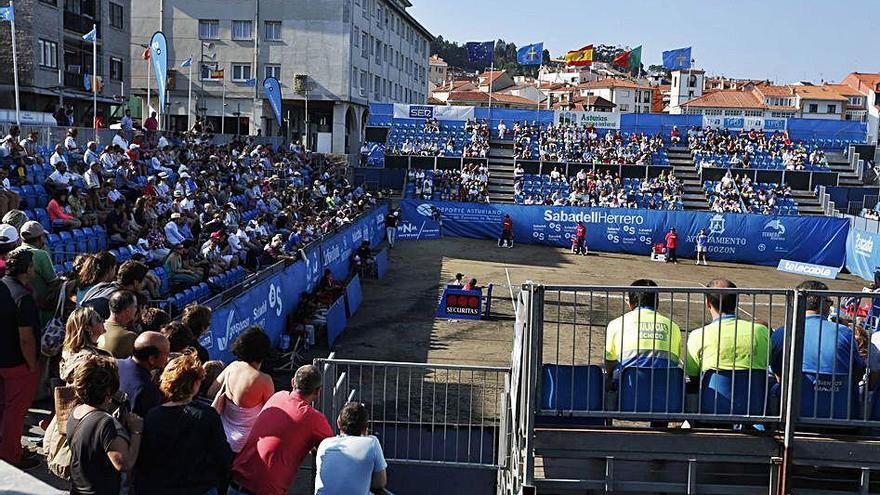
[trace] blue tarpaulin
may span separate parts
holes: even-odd
[[[709,260],[776,266],[783,259],[828,266],[842,267],[846,258],[846,239],[850,224],[844,218],[772,216],[685,211],[672,211],[482,204],[405,200],[401,202],[402,220],[398,228],[398,239],[437,239],[440,234],[438,224],[431,218],[431,206],[436,207],[442,214],[444,235],[484,239],[498,239],[503,216],[508,213],[513,220],[515,241],[519,243],[569,247],[577,222],[582,221],[587,229],[587,241],[590,250],[648,255],[653,244],[662,241],[669,228],[676,228],[680,236],[679,256],[693,257],[695,253],[695,235],[704,228],[709,238]]]
[[[869,281],[873,281],[875,272],[880,265],[880,234],[854,228],[850,230],[847,240],[846,267],[849,272],[862,278]]]

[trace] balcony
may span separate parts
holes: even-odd
[[[80,35],[84,35],[91,31],[93,25],[97,25],[97,38],[101,39],[101,28],[100,23],[95,21],[93,18],[85,16],[64,10],[64,28]]]
[[[80,73],[68,72],[64,71],[64,86],[68,88],[75,89],[82,91],[86,90],[85,89],[84,80],[84,76]]]

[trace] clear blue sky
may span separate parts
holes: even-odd
[[[851,71],[880,72],[880,3],[876,0],[684,0],[673,2],[662,0],[615,0],[599,2],[594,0],[412,0],[409,12],[433,34],[456,41],[504,39],[519,45],[542,41],[553,57],[590,43],[629,46],[643,45],[643,64],[661,63],[661,51],[691,45],[698,66],[709,74],[743,78],[768,78],[781,83],[803,80],[838,82]]]

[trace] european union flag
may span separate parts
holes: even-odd
[[[692,61],[691,54],[691,47],[687,47],[663,52],[663,67],[670,70],[683,70],[690,69]]]
[[[494,58],[494,42],[490,41],[485,42],[467,42],[466,47],[468,60],[469,62],[483,65],[492,65]]]
[[[517,50],[517,62],[521,65],[541,65],[543,61],[543,42],[523,46]]]

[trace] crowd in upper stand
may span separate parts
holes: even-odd
[[[755,168],[797,170],[829,170],[828,159],[824,151],[816,146],[792,140],[787,131],[776,130],[770,133],[754,130],[736,132],[725,128],[711,128],[705,129],[694,126],[688,130],[688,145],[698,165],[714,167]]]
[[[518,160],[532,160],[602,164],[668,165],[666,155],[664,141],[661,135],[652,136],[641,133],[626,134],[618,130],[599,130],[592,126],[573,124],[549,124],[545,127],[537,123],[517,122],[513,124],[514,154]]]
[[[455,201],[489,203],[488,185],[489,173],[487,164],[483,162],[466,164],[461,170],[429,170],[413,169],[408,171],[406,188],[404,192],[404,198],[421,199],[432,199],[444,201]]]
[[[406,123],[393,125],[387,143],[388,153],[394,155],[407,155],[429,157],[449,157],[484,158],[488,156],[490,135],[488,124],[485,120],[470,119],[465,122],[442,122],[434,118],[425,119],[424,124]]]
[[[728,172],[720,181],[705,181],[704,186],[711,210],[719,213],[728,212],[770,215],[774,214],[793,215],[798,215],[797,205],[792,196],[790,187],[774,183],[754,183],[749,176],[732,175]]]

